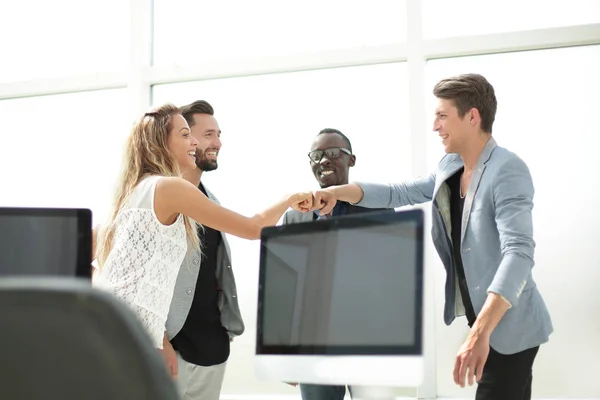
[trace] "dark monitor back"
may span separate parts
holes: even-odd
[[[91,279],[92,244],[92,215],[90,209],[42,208],[0,208],[0,278],[8,276],[68,276]]]

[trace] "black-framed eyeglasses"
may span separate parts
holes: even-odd
[[[308,155],[312,162],[319,163],[322,159],[325,155],[328,159],[333,159],[337,158],[341,156],[342,152],[351,155],[351,151],[345,148],[337,147],[334,147],[323,150],[315,150],[308,153]]]

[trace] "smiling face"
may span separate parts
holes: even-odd
[[[437,99],[437,104],[433,128],[439,135],[442,140],[446,153],[457,153],[463,156],[487,141],[492,133],[492,129],[497,109],[497,102],[493,86],[480,74],[463,74],[440,80],[433,88],[433,94]]]
[[[206,114],[194,113],[193,118],[194,122],[191,127],[191,132],[193,136],[198,142],[198,146],[196,152],[196,166],[202,171],[209,171],[216,170],[218,166],[217,158],[222,144],[220,140],[221,132],[216,119],[212,115]]]
[[[168,150],[174,155],[179,167],[182,172],[197,168],[196,167],[196,149],[198,145],[198,141],[191,135],[189,127],[182,115],[176,113],[172,118],[168,139]]]
[[[466,144],[471,138],[475,137],[478,131],[478,124],[474,120],[478,118],[478,113],[476,109],[469,110],[462,118],[459,114],[459,111],[455,105],[453,100],[442,99],[438,99],[438,103],[436,110],[433,130],[437,132],[442,140],[444,147],[446,153],[459,153],[465,148]]]
[[[330,186],[346,184],[349,182],[349,168],[355,165],[355,156],[351,154],[347,154],[343,149],[348,150],[348,144],[345,139],[335,133],[325,133],[317,135],[311,147],[311,152],[316,151],[319,156],[323,152],[321,159],[316,161],[311,159],[310,163],[313,173],[321,188],[325,188]]]

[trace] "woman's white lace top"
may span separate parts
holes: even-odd
[[[160,223],[154,211],[154,196],[155,188],[160,176],[151,176],[142,180],[131,195],[127,203],[119,213],[115,221],[116,227],[112,249],[103,266],[94,276],[93,285],[114,294],[133,309],[149,333],[156,348],[162,349],[165,325],[171,302],[178,273],[187,250],[187,242],[183,216],[180,214],[175,222],[168,226]]]

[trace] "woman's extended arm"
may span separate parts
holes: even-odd
[[[157,216],[162,223],[170,223],[180,213],[192,218],[201,224],[223,232],[247,239],[259,239],[261,230],[264,226],[274,226],[279,219],[290,206],[299,204],[301,210],[307,212],[312,207],[312,194],[308,192],[287,196],[275,204],[252,217],[246,217],[219,205],[210,200],[196,187],[184,179],[170,177],[161,179],[156,187],[154,207]]]

